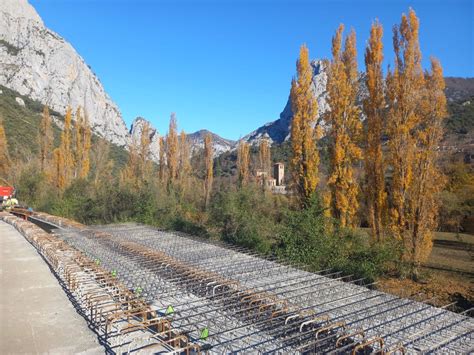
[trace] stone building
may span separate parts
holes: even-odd
[[[284,164],[279,162],[274,164],[273,169],[273,176],[269,176],[268,172],[260,170],[256,170],[256,180],[259,185],[262,186],[265,184],[266,188],[270,189],[272,192],[277,193],[286,194],[286,187],[284,184],[284,175],[285,171],[284,168]]]

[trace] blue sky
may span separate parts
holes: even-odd
[[[166,132],[170,113],[176,111],[179,127],[190,133],[204,127],[226,138],[237,139],[267,122],[277,119],[286,102],[300,44],[307,43],[312,58],[329,57],[332,34],[341,22],[357,31],[359,66],[363,69],[363,52],[372,21],[377,17],[384,26],[385,55],[387,64],[392,61],[392,26],[400,21],[401,12],[407,12],[410,5],[414,8],[421,21],[420,40],[425,66],[432,54],[440,59],[446,76],[474,77],[474,0],[370,1],[328,0],[324,1],[210,0],[195,1],[187,0],[149,1],[134,0],[30,0],[47,26],[68,40],[98,75],[106,90],[119,107],[128,126],[136,116],[146,117],[162,133]]]

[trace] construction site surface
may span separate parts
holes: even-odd
[[[101,226],[87,226],[65,219],[41,213],[17,210],[12,213],[0,213],[0,232],[2,241],[1,276],[1,318],[0,353],[30,352],[89,353],[166,353],[175,354],[208,353],[213,354],[248,353],[291,354],[295,353],[386,354],[419,353],[472,353],[473,349],[474,320],[466,314],[459,314],[429,305],[422,294],[402,298],[378,291],[364,280],[329,270],[322,270],[316,273],[272,259],[266,259],[240,248],[141,225],[129,224]],[[38,251],[25,243],[23,237]]]

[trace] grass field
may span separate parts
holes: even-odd
[[[442,232],[437,232],[434,237],[432,252],[428,260],[424,265],[421,271],[422,279],[417,282],[408,279],[390,278],[385,278],[378,281],[378,288],[383,291],[405,297],[408,295],[414,295],[421,300],[430,299],[430,303],[436,306],[444,306],[455,303],[447,308],[458,312],[465,311],[474,307],[474,235]],[[363,232],[368,233],[368,229],[362,229]]]

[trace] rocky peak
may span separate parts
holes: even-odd
[[[40,17],[32,6],[25,0],[2,0],[0,8],[0,84],[47,105],[63,115],[69,105],[74,109],[81,106],[89,117],[91,126],[94,132],[114,143],[123,146],[128,144],[129,138],[128,131],[117,106],[108,96],[99,80],[71,45],[59,35],[45,27]]]
[[[243,139],[253,144],[257,144],[264,138],[274,142],[281,143],[289,138],[291,123],[293,117],[293,113],[291,107],[291,101],[289,97],[285,106],[278,120],[266,124],[241,139]],[[318,116],[321,117],[329,108],[327,101],[327,95],[326,91],[328,62],[325,60],[319,59],[317,60],[312,60],[311,64],[313,71],[312,86],[312,90],[318,102]]]
[[[266,124],[243,138],[245,140],[253,144],[257,144],[263,138],[269,139],[271,142],[282,143],[290,138],[291,124],[293,116],[290,97],[289,96],[287,102],[278,120]],[[326,88],[327,84],[328,76],[329,61],[325,59],[311,60],[311,65],[313,69],[312,88],[313,93],[317,100],[318,104],[318,124],[322,126],[324,132],[328,127],[324,120],[324,114],[330,110],[329,105],[327,101],[328,95]],[[367,94],[367,90],[365,84],[365,73],[359,73],[359,88],[357,100],[359,105],[362,101]],[[362,115],[361,119],[365,118]]]

